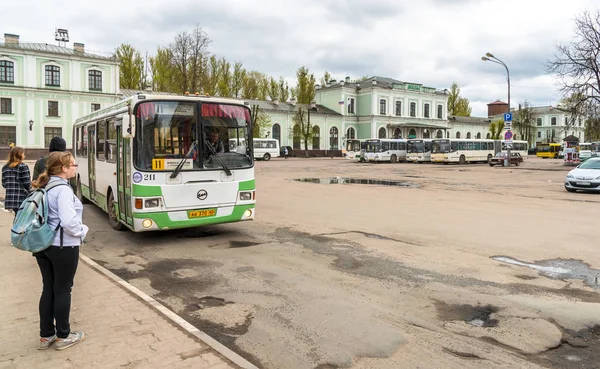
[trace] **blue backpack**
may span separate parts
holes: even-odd
[[[29,251],[33,253],[42,251],[51,246],[53,242],[57,232],[60,227],[60,223],[54,228],[48,224],[48,203],[47,192],[53,188],[67,184],[60,182],[55,182],[37,190],[32,191],[19,207],[11,229],[11,245],[23,251]]]

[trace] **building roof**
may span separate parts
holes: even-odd
[[[77,51],[73,49],[58,46],[45,43],[0,43],[0,48],[17,49],[17,50],[34,51],[47,53],[81,57],[97,59],[108,60],[116,61],[116,57],[110,54],[100,55],[94,53],[82,52]]]
[[[488,118],[478,117],[456,116],[448,116],[448,121],[453,123],[474,124],[490,124],[492,119]]]
[[[444,93],[436,89],[436,88],[424,86],[422,84],[397,80],[393,78],[377,76],[373,76],[364,80],[356,81],[351,81],[347,79],[338,81],[333,80],[328,86],[320,86],[319,90],[320,89],[326,89],[337,88],[341,87],[346,86],[350,88],[364,88],[375,87],[387,89],[392,89],[398,86],[405,85],[409,85],[418,86],[423,89],[427,92],[433,92]]]
[[[491,103],[487,104],[487,106],[494,105],[508,105],[507,103],[499,100],[497,100]]]

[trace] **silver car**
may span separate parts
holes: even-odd
[[[565,189],[570,192],[574,192],[578,190],[589,191],[596,191],[600,192],[600,158],[592,157],[579,165],[568,173],[565,180]]]

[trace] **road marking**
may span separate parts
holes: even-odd
[[[196,337],[203,342],[240,367],[246,369],[259,369],[251,363],[205,333],[198,329],[188,322],[167,308],[156,300],[135,287],[81,253],[80,258],[88,265],[97,271],[103,274],[130,292],[139,297],[152,307],[186,331]]]

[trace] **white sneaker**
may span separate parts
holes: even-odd
[[[67,338],[57,338],[56,340],[55,347],[56,345],[56,350],[62,350],[72,346],[80,342],[85,339],[85,335],[83,332],[73,331],[72,331]]]

